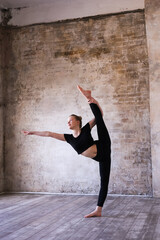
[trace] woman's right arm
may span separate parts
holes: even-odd
[[[45,137],[51,137],[57,139],[57,140],[66,141],[64,137],[64,134],[60,134],[52,132],[46,131],[24,131],[22,132],[26,135],[35,135]]]

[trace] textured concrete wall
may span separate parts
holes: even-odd
[[[154,196],[156,196],[160,197],[160,190],[159,186],[160,180],[160,110],[159,106],[160,98],[160,30],[159,32],[160,26],[160,2],[157,0],[146,0],[145,4],[146,8],[146,19],[147,37],[148,43],[149,65],[149,71],[150,93],[150,106],[151,128],[151,142],[152,158],[153,180],[153,192]]]
[[[92,19],[39,25],[8,30],[8,46],[6,54],[7,64],[5,73],[6,92],[6,117],[5,121],[6,147],[5,151],[6,163],[6,190],[15,191],[35,191],[66,192],[97,193],[99,184],[98,163],[77,155],[67,143],[55,140],[33,136],[24,137],[21,133],[21,129],[36,130],[48,130],[62,133],[69,132],[67,128],[67,119],[69,114],[74,113],[82,115],[84,124],[93,117],[86,102],[76,89],[77,82],[85,88],[93,89],[93,95],[98,99],[104,110],[104,117],[112,139],[112,171],[109,192],[114,193],[137,194],[151,194],[150,130],[149,113],[148,61],[146,43],[146,36],[144,22],[144,12],[137,12]],[[93,135],[96,139],[96,127],[93,131]]]
[[[2,44],[3,34],[3,30],[0,26],[0,192],[4,191],[3,190],[3,90],[2,92],[3,87],[2,83],[3,83],[2,81],[3,77],[2,68],[3,70],[2,65],[3,52]]]

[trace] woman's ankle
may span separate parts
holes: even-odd
[[[97,104],[98,103],[92,96],[89,100],[88,98],[88,103],[92,103]]]
[[[96,211],[101,213],[102,211],[102,207],[98,206],[96,207]]]

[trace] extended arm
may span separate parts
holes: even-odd
[[[90,129],[92,129],[96,124],[96,119],[95,118],[93,119],[90,121],[89,120]]]
[[[45,137],[50,137],[54,138],[58,140],[65,141],[64,134],[60,134],[52,132],[46,131],[23,131],[25,135],[35,135]]]

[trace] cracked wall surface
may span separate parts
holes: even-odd
[[[149,101],[148,62],[144,12],[138,10],[137,12],[70,21],[17,28],[7,30],[7,42],[5,74],[5,91],[6,103],[5,126],[5,156],[6,160],[5,179],[5,191],[32,191],[86,193],[98,193],[99,185],[98,163],[77,155],[67,143],[51,139],[30,136],[26,137],[21,133],[22,129],[31,130],[48,130],[63,133],[68,133],[67,124],[67,118],[72,112],[83,116],[83,125],[93,117],[88,105],[76,89],[78,82],[85,88],[90,88],[93,92],[93,96],[98,99],[104,111],[104,118],[112,139],[112,169],[109,193],[132,194],[146,194],[151,195],[151,163],[150,140]],[[93,131],[93,136],[97,138],[96,127]]]

